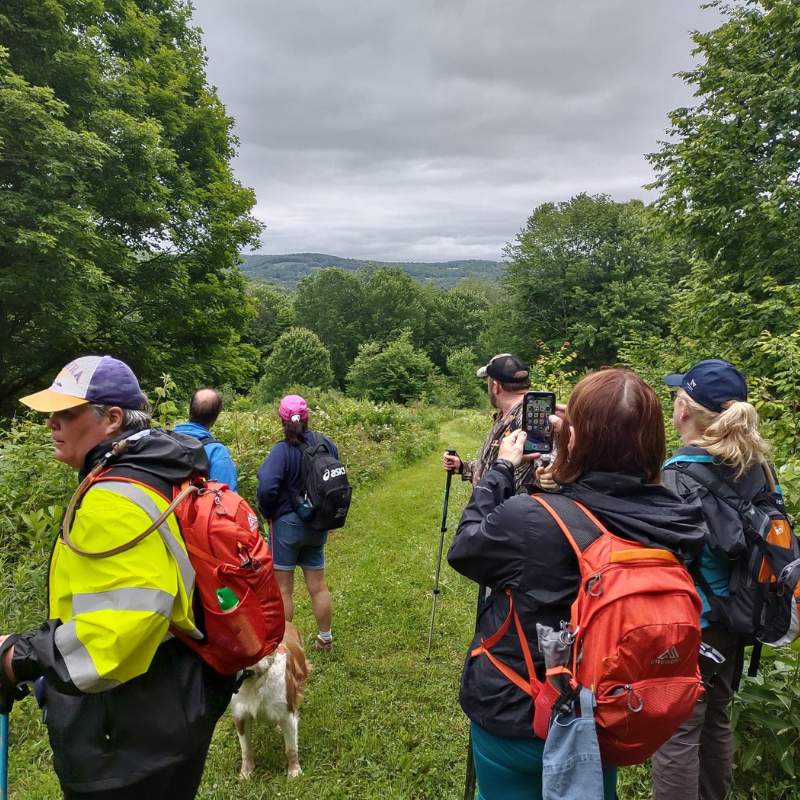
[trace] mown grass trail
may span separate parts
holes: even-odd
[[[282,740],[276,728],[260,725],[255,733],[256,774],[248,782],[238,780],[239,751],[232,725],[227,715],[218,726],[200,797],[206,800],[273,798],[457,798],[462,793],[468,728],[457,702],[457,687],[464,650],[473,625],[474,587],[444,566],[431,661],[424,662],[445,477],[440,465],[441,450],[451,445],[466,453],[476,448],[475,435],[462,433],[458,419],[444,424],[438,450],[415,465],[390,472],[380,484],[356,495],[346,529],[332,534],[326,553],[333,597],[335,649],[329,654],[308,654],[315,667],[308,685],[301,721],[300,754],[304,775],[292,781],[286,778]],[[467,496],[467,485],[452,482],[449,542]],[[306,595],[296,590],[298,605],[296,620],[307,641],[315,631]]]

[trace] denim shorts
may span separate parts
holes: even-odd
[[[328,535],[328,531],[318,531],[306,526],[296,513],[292,512],[273,520],[270,536],[270,548],[272,553],[274,570],[293,571],[296,566],[310,570],[321,570],[325,568],[324,548]]]

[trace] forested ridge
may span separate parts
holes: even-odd
[[[248,280],[240,269],[240,252],[257,247],[262,227],[253,215],[255,195],[235,177],[230,163],[237,150],[232,120],[206,76],[202,40],[184,0],[116,0],[88,2],[5,0],[0,8],[0,540],[4,579],[3,622],[37,622],[23,612],[31,591],[43,590],[43,563],[72,477],[55,465],[36,421],[21,412],[16,398],[47,384],[63,364],[81,353],[110,353],[127,361],[139,375],[163,424],[176,421],[192,388],[205,383],[222,388],[228,410],[219,435],[237,443],[245,490],[252,491],[256,466],[275,434],[272,403],[288,387],[306,392],[317,412],[342,418],[340,436],[351,445],[365,486],[392,465],[421,457],[436,444],[435,428],[456,409],[485,409],[485,391],[474,370],[494,353],[514,351],[531,362],[534,387],[554,390],[564,401],[578,376],[601,365],[620,364],[636,369],[669,402],[660,378],[710,356],[731,360],[746,374],[792,512],[800,509],[800,5],[792,0],[712,0],[723,21],[711,32],[694,34],[696,67],[679,75],[695,93],[691,105],[665,112],[665,137],[648,157],[654,171],[652,204],[602,193],[553,198],[509,225],[520,233],[505,246],[504,261],[490,281],[473,275],[451,283],[425,264],[414,274],[395,265],[304,261],[295,281],[276,277],[284,262],[268,265],[275,283]],[[735,798],[796,798],[795,756],[800,735],[799,661],[790,649],[767,657],[761,677],[744,683],[735,714],[738,741]]]
[[[473,277],[493,282],[501,275],[502,267],[501,262],[471,259],[435,262],[403,262],[399,261],[381,262],[363,260],[316,253],[295,253],[282,255],[242,254],[241,270],[247,277],[289,289],[294,289],[300,280],[323,268],[336,267],[352,272],[367,268],[394,267],[401,269],[417,280],[430,281],[441,287],[452,287],[464,278]]]

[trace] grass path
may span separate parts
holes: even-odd
[[[474,587],[443,565],[432,660],[424,662],[445,478],[440,466],[441,450],[451,445],[466,453],[477,447],[474,435],[462,434],[456,419],[443,425],[440,449],[415,465],[390,472],[380,484],[356,494],[346,529],[332,534],[326,553],[333,597],[335,649],[329,654],[309,654],[315,668],[309,682],[301,721],[300,754],[304,775],[294,780],[285,779],[285,760],[278,731],[261,725],[255,734],[256,774],[249,782],[238,781],[239,746],[227,716],[218,727],[200,798],[211,800],[234,798],[457,798],[462,793],[468,727],[457,703],[457,687],[464,651],[473,623]],[[307,640],[315,633],[307,596],[296,587],[297,622]],[[449,542],[467,495],[467,485],[452,482]]]

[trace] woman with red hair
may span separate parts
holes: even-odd
[[[685,504],[659,484],[660,468],[665,456],[664,421],[658,397],[636,373],[621,369],[604,369],[588,374],[577,384],[569,400],[564,419],[556,422],[556,458],[552,472],[563,494],[584,504],[611,532],[644,545],[667,548],[684,557],[693,556],[704,541],[702,514],[696,506]],[[522,624],[539,680],[544,680],[544,665],[537,638],[537,622],[558,630],[561,622],[570,619],[570,608],[578,593],[579,575],[576,556],[561,530],[543,507],[526,495],[513,495],[514,469],[522,462],[525,433],[517,430],[502,442],[495,466],[480,480],[463,515],[447,558],[455,570],[493,590],[479,616],[470,654],[500,629],[509,612],[508,589]],[[532,728],[533,705],[529,696],[508,679],[485,656],[468,655],[462,676],[459,702],[471,721],[472,743],[481,800],[537,800],[541,798],[543,740],[535,737]],[[526,675],[525,658],[513,627],[492,646],[492,654],[519,674]],[[614,798],[616,778],[614,767],[604,769],[605,798]]]

